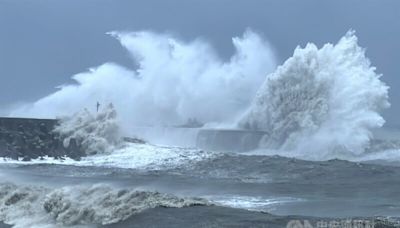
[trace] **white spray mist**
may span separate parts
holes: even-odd
[[[138,65],[138,69],[129,69],[113,63],[107,63],[74,76],[75,84],[61,86],[58,91],[43,98],[33,103],[14,110],[11,115],[16,116],[41,117],[48,117],[53,118],[57,116],[68,115],[84,108],[94,107],[97,101],[103,104],[110,103],[114,104],[123,127],[143,125],[171,125],[184,123],[190,118],[195,118],[199,121],[206,123],[232,123],[248,106],[254,97],[259,86],[265,78],[265,74],[273,71],[276,65],[275,57],[269,44],[253,31],[246,31],[241,39],[237,37],[232,39],[236,53],[226,62],[221,60],[209,44],[200,40],[185,43],[168,35],[142,31],[129,33],[112,32],[111,35],[117,38],[128,51]]]
[[[263,130],[269,134],[262,143],[264,148],[292,151],[292,155],[312,159],[320,159],[341,157],[340,153],[350,154],[355,156],[363,152],[367,146],[372,136],[371,130],[380,127],[385,123],[379,111],[389,107],[388,96],[388,87],[380,79],[381,75],[377,74],[365,54],[365,50],[357,45],[357,38],[351,30],[336,45],[326,44],[320,50],[313,44],[309,44],[304,48],[297,47],[292,57],[290,58],[272,74],[268,75],[265,81],[261,87],[253,104],[240,122],[240,126],[244,128]]]

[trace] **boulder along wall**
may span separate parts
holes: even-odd
[[[67,156],[73,159],[79,159],[85,155],[84,151],[78,146],[76,140],[72,139],[67,148],[63,144],[63,140],[58,133],[53,131],[54,127],[58,124],[58,120],[54,119],[39,119],[17,118],[0,118],[0,157],[23,160],[28,160],[40,158],[44,156],[59,158]]]

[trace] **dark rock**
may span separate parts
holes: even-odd
[[[8,148],[8,146],[6,142],[2,140],[0,140],[0,157],[6,157],[10,152]]]
[[[46,126],[46,124],[42,123],[41,123],[39,128],[41,132],[45,133],[49,132],[49,131]]]
[[[141,139],[137,138],[123,137],[123,139],[122,137],[123,141],[133,143],[141,144],[145,144],[147,142]]]
[[[15,193],[9,198],[5,201],[5,205],[8,206],[12,205],[20,201],[28,196],[28,194],[26,193],[19,193],[17,192]]]
[[[4,157],[9,157],[14,160],[18,160],[19,156],[18,157],[18,152],[14,151],[9,149],[8,151],[9,153]]]
[[[18,131],[23,132],[24,132],[24,128],[23,125],[19,125],[18,127]]]
[[[73,139],[70,139],[69,145],[67,149],[69,152],[70,159],[71,158],[76,160],[80,160],[80,156],[81,158],[83,155],[82,151],[79,147],[77,142],[76,139],[72,138]]]
[[[72,139],[68,148],[64,148],[63,143],[63,138],[55,132],[53,131],[54,127],[58,124],[57,120],[49,119],[35,119],[13,118],[0,118],[0,157],[7,157],[13,159],[23,158],[23,161],[28,161],[32,159],[43,158],[43,156],[56,157],[54,158],[69,157],[78,161],[83,156],[85,156],[85,152],[80,147],[78,142],[74,139]]]

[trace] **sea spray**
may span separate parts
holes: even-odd
[[[184,42],[169,35],[144,31],[124,33],[118,32],[111,32],[112,36],[117,38],[133,59],[137,68],[129,69],[114,63],[106,63],[100,66],[92,68],[88,71],[72,76],[75,83],[60,86],[57,91],[31,104],[25,105],[13,110],[9,115],[14,116],[45,117],[51,118],[72,113],[87,107],[94,111],[97,100],[102,104],[112,102],[118,111],[122,130],[128,129],[132,126],[146,126],[177,125],[185,123],[190,117],[204,123],[218,122],[217,123],[229,122],[233,123],[236,119],[251,102],[266,73],[272,72],[276,65],[276,61],[270,45],[257,34],[249,30],[241,37],[232,38],[235,54],[227,61],[222,60],[208,42],[199,39],[189,42]]]
[[[375,67],[371,66],[369,59],[365,55],[365,50],[358,46],[357,39],[353,31],[349,31],[336,45],[328,44],[319,49],[314,44],[310,43],[304,48],[297,47],[291,57],[273,73],[268,75],[252,105],[239,123],[242,128],[266,131],[268,135],[261,144],[263,148],[291,151],[291,155],[312,159],[326,159],[340,157],[342,153],[355,156],[364,152],[372,136],[371,130],[382,126],[385,122],[379,112],[388,107],[388,87],[380,79],[381,75],[375,73]]]
[[[81,148],[87,155],[106,153],[112,152],[118,144],[122,144],[119,135],[119,127],[117,123],[117,114],[112,104],[110,104],[104,108],[100,110],[100,112],[94,115],[89,110],[85,109],[70,116],[65,116],[59,120],[59,125],[55,127],[54,132],[58,133],[63,139],[64,147],[69,147],[71,143],[75,143],[77,147]]]
[[[136,69],[129,69],[113,63],[107,63],[74,76],[75,84],[61,86],[58,91],[31,104],[14,110],[11,115],[18,116],[51,117],[68,114],[84,107],[94,107],[98,100],[102,103],[113,102],[119,112],[118,120],[122,131],[129,134],[133,126],[176,126],[193,117],[211,127],[213,122],[220,126],[232,126],[228,123],[237,123],[240,128],[264,131],[268,134],[261,143],[261,147],[276,150],[278,154],[311,159],[348,158],[357,157],[368,147],[372,135],[371,130],[381,127],[385,123],[379,112],[388,107],[388,88],[380,79],[381,75],[377,74],[365,54],[365,50],[357,45],[357,38],[352,30],[335,45],[326,43],[320,50],[313,44],[309,44],[304,48],[297,47],[293,56],[271,74],[276,62],[270,45],[254,32],[248,31],[240,38],[234,38],[233,42],[236,52],[229,61],[222,61],[207,42],[196,40],[189,42],[183,42],[169,35],[142,31],[140,32],[115,32],[109,33],[118,39],[137,65]]]

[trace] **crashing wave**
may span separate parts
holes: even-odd
[[[276,61],[270,45],[257,34],[249,30],[241,37],[233,37],[232,42],[236,53],[227,61],[223,60],[209,43],[201,39],[185,42],[167,34],[161,34],[143,31],[126,33],[122,32],[114,32],[110,34],[119,40],[121,44],[129,53],[137,67],[129,69],[115,63],[107,63],[71,77],[77,83],[60,86],[59,90],[33,103],[21,106],[11,111],[9,116],[21,116],[45,118],[53,118],[60,115],[65,115],[93,105],[98,101],[102,103],[112,102],[119,112],[119,118],[124,124],[121,128],[133,126],[176,125],[185,123],[190,117],[206,123],[215,122],[233,122],[248,105],[255,94],[266,73],[274,70]]]
[[[117,223],[124,220],[149,208],[164,207],[173,207],[178,208],[199,205],[209,205],[208,201],[197,198],[181,198],[166,194],[155,192],[139,191],[123,189],[117,189],[106,185],[78,186],[71,186],[54,189],[44,187],[32,186],[20,186],[9,183],[4,183],[0,185],[0,220],[8,224],[13,224],[15,228],[36,227],[55,227],[104,224],[110,224]]]
[[[86,109],[71,116],[67,116],[60,119],[59,125],[55,127],[54,131],[58,133],[63,139],[64,147],[68,147],[71,142],[73,141],[88,155],[111,152],[118,143],[119,141],[119,129],[116,118],[117,116],[116,112],[112,104],[110,104],[94,116]]]
[[[314,159],[338,157],[343,153],[354,155],[359,155],[367,147],[372,136],[371,130],[382,126],[384,121],[379,112],[385,108],[389,107],[388,96],[388,87],[380,79],[381,75],[377,74],[365,54],[365,50],[358,46],[357,39],[353,31],[349,31],[336,45],[326,44],[319,50],[312,42],[304,48],[296,48],[292,57],[290,58],[273,73],[268,75],[251,107],[241,120],[239,124],[242,128],[267,131],[268,135],[261,144],[264,148],[294,151],[295,155],[300,152],[303,157]]]

